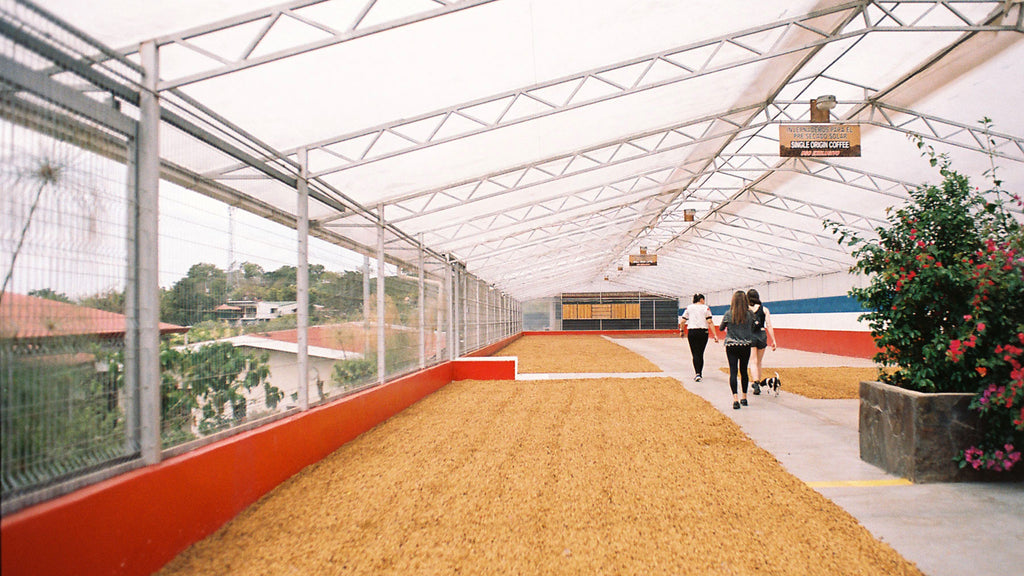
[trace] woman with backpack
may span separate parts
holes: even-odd
[[[776,348],[776,341],[770,317],[770,313],[760,300],[759,293],[754,289],[749,289],[746,294],[749,304],[749,310],[753,317],[752,330],[752,344],[754,348],[753,360],[751,369],[753,378],[752,391],[754,395],[759,395],[763,381],[762,372],[762,362],[766,348],[770,345],[774,352]]]

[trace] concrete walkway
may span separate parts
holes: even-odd
[[[646,357],[665,371],[665,375],[674,377],[734,421],[761,447],[775,456],[788,471],[853,515],[876,537],[892,546],[929,576],[961,576],[971,574],[994,576],[1024,576],[1024,483],[968,483],[912,484],[859,459],[858,418],[859,400],[813,400],[786,392],[784,381],[781,395],[749,396],[750,406],[733,411],[727,375],[718,369],[727,365],[723,345],[709,342],[702,382],[694,382],[689,349],[682,339],[658,338],[634,339],[614,339],[613,341]],[[765,366],[781,367],[836,366],[873,366],[868,360],[780,349],[766,352]]]

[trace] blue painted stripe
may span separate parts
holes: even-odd
[[[766,305],[773,315],[801,313],[805,314],[814,313],[837,313],[854,312],[861,313],[866,311],[855,299],[845,296],[837,296],[805,299],[765,302]],[[729,309],[728,305],[711,306],[712,314],[721,316]]]

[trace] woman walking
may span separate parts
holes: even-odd
[[[694,380],[699,383],[702,379],[702,371],[704,364],[704,353],[710,332],[716,342],[718,342],[718,335],[713,322],[710,309],[705,303],[705,296],[699,293],[693,296],[693,303],[686,308],[681,316],[680,327],[685,333],[691,353],[695,374]]]
[[[776,348],[776,341],[769,311],[760,300],[759,293],[754,289],[750,289],[746,293],[753,318],[752,332],[753,360],[751,369],[752,375],[752,391],[754,395],[759,395],[763,380],[762,363],[767,346],[771,346],[774,352]]]
[[[748,381],[748,365],[752,340],[752,328],[753,314],[750,313],[748,300],[745,291],[736,291],[733,295],[730,308],[725,314],[721,323],[720,329],[726,331],[725,344],[727,357],[730,369],[729,382],[733,397],[733,408],[738,410],[742,406],[748,405],[747,397]],[[742,384],[742,398],[738,397],[737,376]]]

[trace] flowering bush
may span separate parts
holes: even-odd
[[[947,356],[952,363],[974,370],[980,376],[980,388],[971,405],[979,414],[984,425],[985,436],[981,446],[970,447],[959,459],[960,466],[1001,471],[1010,470],[1021,458],[1020,447],[1024,447],[1024,240],[1019,236],[1000,243],[990,240],[969,261],[974,267],[971,277],[975,284],[975,291],[971,301],[971,313],[965,316],[959,331],[950,342]]]
[[[912,191],[905,207],[887,211],[887,226],[875,228],[876,238],[866,238],[837,224],[825,223],[840,236],[840,243],[850,246],[857,261],[850,271],[869,275],[869,285],[849,291],[868,311],[860,319],[867,320],[879,350],[874,359],[881,366],[897,370],[880,370],[881,381],[924,392],[976,392],[972,406],[980,415],[985,435],[982,443],[964,452],[959,458],[960,466],[1008,471],[1020,460],[1024,439],[1024,274],[1024,230],[1007,205],[1021,206],[1021,199],[1003,191],[993,169],[986,172],[994,186],[986,192],[971,186],[967,177],[951,169],[947,156],[937,155],[919,139],[918,143],[943,178],[941,185],[926,185]]]

